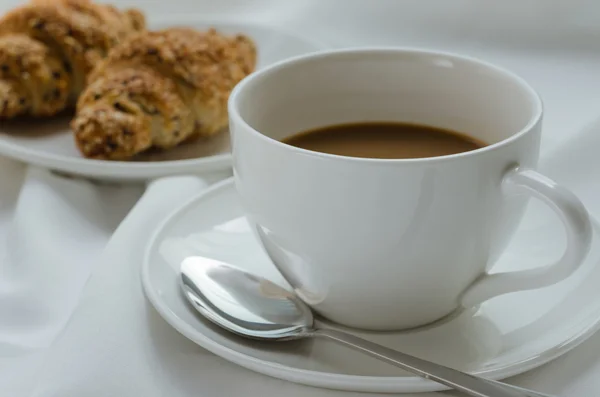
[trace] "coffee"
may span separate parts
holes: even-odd
[[[331,154],[354,157],[392,159],[421,158],[433,157],[456,154],[473,150],[486,146],[484,143],[466,135],[453,131],[422,125],[406,123],[374,122],[361,122],[363,123],[343,124],[324,127],[295,134],[282,141],[287,144],[304,149]]]

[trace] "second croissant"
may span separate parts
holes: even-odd
[[[200,32],[187,28],[173,28],[160,31],[142,33],[134,36],[112,50],[107,57],[91,74],[88,85],[77,103],[77,112],[72,124],[78,148],[85,157],[97,159],[126,160],[151,148],[168,149],[194,137],[215,135],[227,125],[227,102],[230,92],[237,83],[254,70],[256,63],[256,48],[252,40],[243,35],[226,36],[213,29],[206,32]]]

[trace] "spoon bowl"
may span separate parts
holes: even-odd
[[[204,316],[218,325],[239,335],[256,339],[287,340],[302,338],[313,328],[314,318],[311,310],[300,300],[288,291],[266,279],[261,278],[215,260],[201,257],[188,257],[181,263],[181,285],[186,298]]]

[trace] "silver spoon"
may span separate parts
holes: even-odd
[[[331,340],[369,355],[425,378],[476,397],[553,397],[548,395],[472,375],[402,353],[349,334],[336,330],[315,328],[312,310],[292,293],[265,279],[251,274],[216,260],[195,256],[186,258],[181,265],[181,285],[185,296],[194,307],[206,318],[225,329],[242,336],[254,339],[282,341],[313,337],[321,337]]]

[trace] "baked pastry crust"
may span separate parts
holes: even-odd
[[[94,66],[108,54],[109,50],[129,35],[144,29],[145,21],[143,14],[135,9],[121,11],[111,5],[97,4],[87,0],[34,0],[27,4],[11,10],[0,19],[0,119],[7,119],[23,115],[39,117],[53,115],[75,104],[77,98],[85,86],[87,77]]]
[[[75,118],[72,123],[77,145],[84,156],[97,159],[126,160],[153,147],[167,150],[193,137],[207,137],[222,131],[228,122],[227,103],[230,92],[237,83],[254,70],[256,62],[256,49],[252,40],[243,35],[226,36],[213,29],[201,32],[188,28],[177,27],[159,31],[136,34],[115,47],[90,75],[90,83],[79,99]]]

